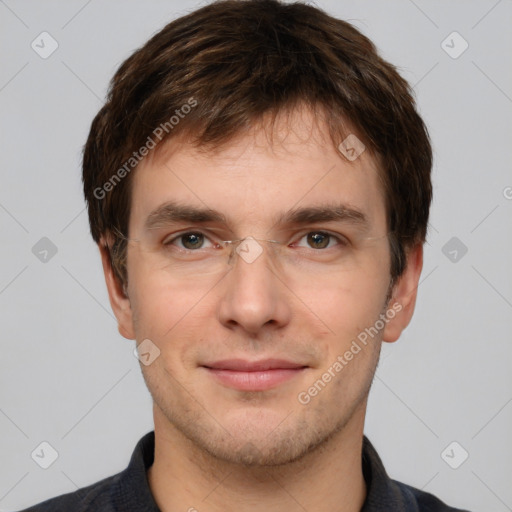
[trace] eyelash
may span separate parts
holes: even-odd
[[[345,236],[328,231],[319,229],[320,230],[311,230],[302,233],[298,240],[299,241],[310,234],[320,234],[329,236],[331,240],[334,239],[338,242],[337,246],[345,247],[349,245],[349,241]],[[170,239],[165,238],[162,244],[166,248],[174,245],[175,241],[179,240],[186,235],[190,234],[201,235],[214,244],[207,235],[201,231],[191,230],[183,231],[176,234]],[[202,247],[198,249],[189,249],[180,247],[176,247],[179,251],[196,252],[201,251]],[[325,251],[334,247],[329,247],[318,249],[310,247],[300,247],[303,249],[308,249],[314,251]]]

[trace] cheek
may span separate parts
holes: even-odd
[[[356,270],[333,276],[329,283],[321,290],[303,290],[302,295],[304,302],[308,307],[322,322],[324,326],[335,339],[338,345],[349,343],[360,332],[374,323],[382,311],[390,282],[390,277],[385,256],[378,264],[374,262]]]
[[[211,295],[207,294],[203,286],[193,280],[184,280],[174,279],[166,270],[134,265],[130,270],[130,277],[132,289],[131,302],[136,337],[139,342],[147,338],[156,344],[160,350],[159,365],[170,369],[182,379],[186,376],[181,373],[195,365],[195,348],[205,332],[211,332],[211,319],[215,317],[212,313]]]
[[[175,279],[167,269],[152,265],[150,257],[145,261],[139,254],[134,254],[129,262],[129,272],[131,289],[130,294],[132,309],[138,328],[148,330],[139,334],[147,337],[154,336],[158,338],[166,338],[184,322],[186,323],[188,317],[193,317],[201,308],[201,304],[204,300],[205,290],[193,279]]]

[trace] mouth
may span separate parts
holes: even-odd
[[[213,378],[223,385],[227,387],[244,391],[261,391],[274,388],[300,375],[308,366],[302,364],[280,359],[269,359],[257,361],[250,361],[239,359],[218,361],[202,365]]]

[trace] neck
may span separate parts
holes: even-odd
[[[366,495],[366,487],[363,475],[361,458],[364,420],[364,410],[354,415],[349,423],[321,446],[301,459],[282,466],[253,467],[241,466],[217,459],[205,453],[170,425],[155,409],[155,454],[154,463],[148,471],[148,481],[155,500],[162,512],[178,510],[193,512],[222,512],[226,510],[236,510],[240,512],[264,511],[269,512],[314,510],[318,512],[360,512]]]

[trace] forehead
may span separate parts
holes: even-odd
[[[140,230],[147,219],[160,206],[168,202],[216,211],[232,225],[257,227],[273,222],[278,218],[286,218],[286,213],[304,207],[313,207],[328,204],[337,204],[361,212],[375,228],[385,229],[385,202],[375,159],[366,150],[351,162],[333,143],[326,128],[309,111],[297,111],[276,118],[273,127],[260,123],[221,146],[207,150],[195,147],[186,140],[171,139],[154,154],[143,160],[133,175],[130,229]]]

